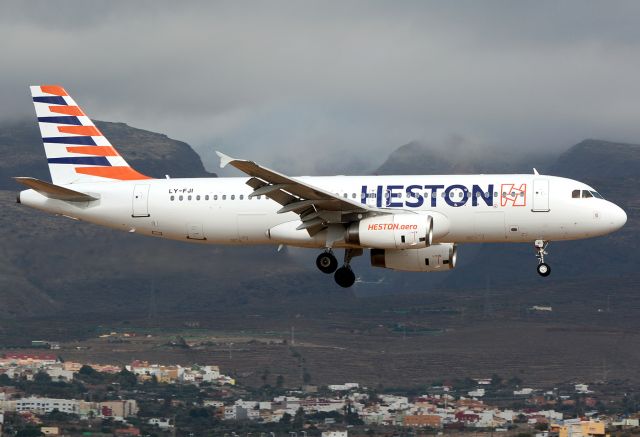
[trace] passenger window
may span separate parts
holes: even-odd
[[[261,198],[260,194],[258,197],[257,195],[257,199],[260,200]]]
[[[184,200],[183,199],[183,195],[180,195],[179,198],[180,201]]]
[[[572,198],[580,198],[580,190],[573,190],[572,193]]]
[[[235,200],[235,195],[231,195],[230,198],[231,200]]]
[[[356,197],[356,193],[352,193],[352,198],[355,199]]]
[[[210,197],[208,196],[210,195],[205,195],[205,200],[208,201]]]
[[[187,199],[190,201],[192,200],[192,196],[190,194]]]
[[[201,198],[200,194],[199,196],[198,194],[196,197],[196,201],[197,199],[199,201]]]
[[[242,196],[241,194],[239,197],[240,200],[243,200],[244,198],[243,194]]]
[[[591,193],[587,190],[582,190],[582,197],[585,198],[589,198],[593,197]]]
[[[214,200],[218,200],[218,195],[214,195],[213,198]]]
[[[175,197],[176,196],[171,195],[173,196],[170,196],[170,200],[173,201],[174,201]]]
[[[226,200],[226,195],[222,195],[222,200]]]

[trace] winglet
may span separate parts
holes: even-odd
[[[535,176],[539,175],[539,174],[536,168],[533,168],[533,171],[534,175],[537,175]]]
[[[230,157],[230,156],[223,154],[222,152],[216,151],[216,153],[220,159],[220,168],[224,168],[225,167],[231,162],[235,160],[235,159]]]

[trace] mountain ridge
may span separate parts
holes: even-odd
[[[4,244],[1,252],[0,285],[5,303],[0,309],[0,317],[21,317],[47,314],[82,313],[98,308],[101,312],[144,311],[148,307],[151,284],[155,284],[158,305],[180,311],[201,311],[211,305],[235,305],[239,308],[264,296],[266,305],[274,304],[292,293],[310,293],[310,301],[337,288],[330,278],[316,271],[314,265],[315,251],[286,249],[278,254],[273,247],[242,248],[192,245],[184,243],[136,236],[48,215],[15,204],[16,184],[9,180],[0,190],[0,203],[4,212],[0,218],[0,237]],[[639,146],[590,140],[578,144],[559,155],[554,167],[559,173],[575,171],[578,179],[591,183],[604,195],[627,209],[630,218],[627,226],[613,235],[594,240],[552,244],[549,259],[554,267],[554,278],[567,282],[575,278],[627,275],[637,277],[635,246],[640,244],[638,228],[637,193],[629,193],[628,186],[638,186],[638,175],[632,170],[640,165]],[[478,286],[478,278],[483,278],[497,286],[513,283],[514,273],[519,284],[536,284],[540,280],[534,270],[535,259],[528,245],[476,245],[460,246],[458,267],[450,272],[433,274],[394,272],[370,267],[367,256],[356,258],[353,265],[360,279],[352,293],[361,297],[395,293],[420,293],[443,288],[459,290]],[[119,123],[99,122],[99,126],[133,166],[156,177],[208,176],[197,154],[185,143]],[[11,145],[35,142],[22,150],[9,166],[8,159],[0,159],[0,176],[26,175],[49,179],[38,129],[15,125],[10,129],[0,128],[0,153],[7,155]],[[398,174],[421,170],[420,163],[438,163],[433,168],[476,169],[511,163],[512,168],[522,168],[527,158],[502,160],[500,164],[490,159],[467,162],[458,167],[445,152],[416,143],[400,147],[381,167]],[[580,172],[580,159],[599,156],[600,178],[592,181],[593,171]],[[613,144],[610,160],[602,160],[601,153],[606,144]],[[607,255],[593,266],[595,252]],[[181,162],[175,158],[181,153],[190,156]],[[87,307],[87,296],[94,305]]]

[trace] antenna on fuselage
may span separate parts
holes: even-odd
[[[534,175],[538,176],[539,174],[536,168],[533,168],[533,171]]]

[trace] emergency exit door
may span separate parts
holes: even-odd
[[[135,185],[133,194],[132,217],[150,217],[148,203],[149,191],[150,185]]]
[[[532,211],[537,212],[549,212],[549,179],[535,179],[533,182],[533,202]]]

